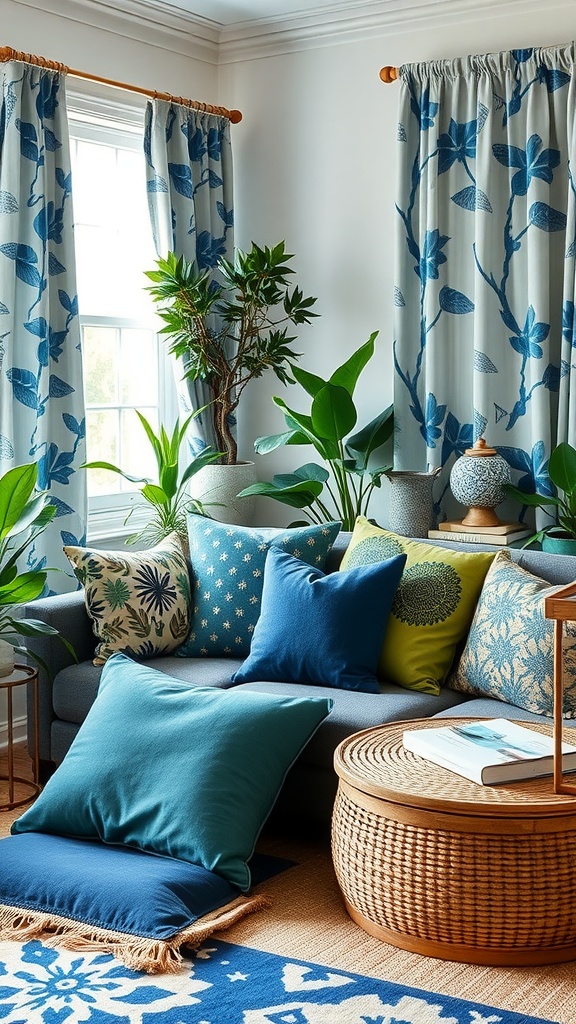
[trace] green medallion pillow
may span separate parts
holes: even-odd
[[[245,891],[251,884],[248,864],[258,836],[291,765],[331,709],[331,701],[323,697],[293,697],[193,685],[118,654],[108,659],[103,669],[98,694],[67,755],[36,800],[12,826],[12,833],[36,832],[95,839],[193,863],[219,875]]]
[[[195,515],[188,515],[188,526],[192,574],[192,617],[190,633],[186,642],[177,652],[180,657],[223,656],[246,657],[249,652],[252,635],[260,613],[265,561],[268,550],[272,544],[322,571],[328,553],[340,529],[340,523],[336,522],[299,528],[251,528],[221,523]]]
[[[406,555],[406,566],[395,596],[385,634],[379,662],[379,677],[414,690],[437,694],[451,667],[457,646],[464,638],[470,625],[485,576],[495,556],[495,552],[477,553],[463,552],[409,539],[373,525],[364,517],[357,518],[349,546],[341,562],[341,570],[402,554]]]
[[[457,691],[496,698],[531,712],[553,716],[553,647],[554,623],[544,615],[544,598],[558,589],[515,563],[507,552],[499,552],[486,577],[464,651],[456,669],[448,680],[448,686]],[[563,648],[564,658],[564,716],[576,719],[576,623],[566,622],[564,630]]]
[[[116,652],[124,652],[136,658],[147,658],[174,651],[187,636],[190,623],[191,592],[188,565],[175,532],[154,548],[138,552],[106,551],[65,545],[64,550],[73,567],[74,573],[85,589],[86,608],[98,640],[94,660],[94,665],[102,665],[110,655]]]

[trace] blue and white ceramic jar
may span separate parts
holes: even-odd
[[[455,498],[463,505],[468,507],[468,511],[462,521],[465,526],[489,527],[499,525],[500,521],[494,510],[506,497],[502,486],[510,481],[510,471],[508,463],[497,453],[496,449],[489,447],[483,438],[479,438],[471,449],[466,449],[464,454],[453,465],[450,476],[450,487]]]

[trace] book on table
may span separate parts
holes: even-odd
[[[406,749],[436,764],[479,784],[490,785],[553,774],[553,738],[504,719],[490,720],[466,721],[448,726],[406,730],[403,734],[403,744]],[[567,772],[576,770],[576,746],[562,742],[562,769]]]
[[[462,543],[477,544],[484,544],[490,546],[511,546],[520,541],[524,541],[535,532],[528,529],[520,529],[514,532],[503,533],[471,532],[464,532],[458,529],[450,531],[440,528],[428,530],[428,538]]]

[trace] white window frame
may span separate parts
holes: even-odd
[[[99,83],[79,82],[72,87],[67,82],[67,105],[71,137],[113,145],[123,148],[142,151],[142,144],[144,124],[145,97],[122,90],[111,89]],[[139,490],[121,491],[89,498],[87,534],[88,543],[117,545],[137,529],[143,518],[135,511],[143,505]],[[159,392],[158,397],[159,419],[170,431],[178,416],[178,402],[173,368],[167,345],[158,338],[158,353]],[[88,325],[122,327],[142,327],[141,323],[127,318],[91,317],[80,315],[80,326]],[[126,526],[126,516],[135,510]],[[149,443],[142,432],[143,445]]]

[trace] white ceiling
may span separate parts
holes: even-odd
[[[186,12],[189,15],[202,18],[218,27],[226,27],[251,21],[288,19],[321,13],[325,14],[332,11],[337,15],[344,10],[349,11],[355,8],[370,6],[370,0],[351,0],[347,2],[334,0],[172,0],[165,4],[155,1],[154,7],[164,6]]]

